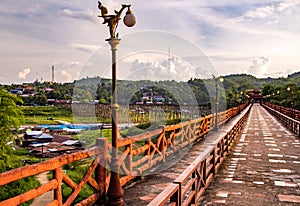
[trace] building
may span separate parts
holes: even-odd
[[[247,92],[250,96],[250,102],[253,102],[262,103],[264,98],[262,94],[261,96],[261,90],[257,90],[253,89],[254,90],[248,90]]]

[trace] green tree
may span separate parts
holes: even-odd
[[[21,97],[23,104],[23,105],[27,106],[35,104],[34,103],[34,98],[31,96],[23,96]]]
[[[34,100],[35,104],[42,105],[46,105],[48,102],[46,95],[43,93],[38,93],[40,94],[36,94],[34,97]]]
[[[21,103],[23,101],[21,99],[8,93],[8,92],[2,89],[0,89],[0,163],[1,167],[5,167],[7,169],[11,168],[10,154],[11,150],[10,146],[7,145],[10,141],[14,142],[16,135],[18,131],[18,128],[20,125],[24,120],[23,115],[21,111],[17,106],[16,103],[19,102]],[[0,169],[4,169],[5,168],[0,168]]]
[[[263,86],[262,91],[262,95],[267,96],[265,95],[270,95],[275,92],[275,91],[272,85],[267,84]]]
[[[10,94],[4,89],[0,88],[0,173],[22,166],[21,162],[15,159],[14,151],[8,143],[10,142],[14,142],[17,135],[18,129],[20,125],[24,121],[23,114],[16,104],[18,103],[22,103],[22,100],[16,96]],[[34,188],[36,188],[41,184],[33,177],[28,177],[13,182],[0,187],[0,201],[22,194]],[[24,206],[29,206],[32,201],[29,201],[20,205]]]

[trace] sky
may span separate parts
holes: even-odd
[[[128,28],[120,21],[118,28],[118,32],[121,39],[120,47],[120,64],[129,67],[133,72],[135,68],[168,69],[185,80],[193,76],[194,72],[186,72],[189,66],[191,71],[200,67],[204,70],[214,70],[209,73],[220,75],[243,73],[251,74],[258,77],[281,77],[300,70],[300,0],[267,0],[261,1],[237,0],[171,0],[131,1],[103,0],[102,4],[108,8],[109,13],[120,9],[122,3],[130,4],[137,20],[136,26]],[[55,65],[55,81],[62,82],[68,82],[87,77],[104,76],[109,73],[107,69],[108,65],[100,62],[110,62],[110,49],[105,39],[110,38],[107,26],[102,24],[102,19],[96,16],[100,15],[97,0],[50,0],[46,1],[34,0],[2,0],[0,6],[0,38],[1,42],[0,51],[0,84],[6,84],[38,81],[50,81],[52,77],[51,66]],[[205,59],[206,64],[196,63],[191,59]],[[159,33],[158,38],[152,38],[151,31],[155,34]],[[188,50],[194,48],[197,55],[193,55]],[[104,54],[100,57],[94,58],[97,54]],[[152,72],[151,76],[161,73]],[[164,33],[168,33],[170,37],[165,37]],[[179,74],[181,70],[187,75]],[[159,45],[151,41],[159,41]],[[87,69],[93,65],[94,69]],[[177,43],[183,47],[178,48]],[[101,64],[96,65],[95,61]]]

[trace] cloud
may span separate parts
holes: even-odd
[[[79,44],[70,44],[71,47],[84,52],[91,53],[100,48],[99,47],[98,45]]]
[[[81,67],[82,65],[82,63],[78,61],[73,61],[75,62],[69,62],[69,66],[72,67]]]
[[[61,16],[62,16],[70,18],[84,20],[89,21],[95,23],[96,21],[96,17],[93,16],[87,13],[82,12],[78,11],[74,11],[69,9],[64,9],[59,12]]]
[[[268,67],[267,67],[270,63],[270,59],[266,57],[262,56],[258,59],[253,60],[253,66],[252,64],[249,68],[249,73],[255,76],[259,77],[263,77],[266,73],[268,69]]]
[[[82,68],[83,64],[82,62],[78,61],[74,60],[76,61],[62,62],[57,62],[52,65],[55,65],[55,81],[62,82],[70,82],[79,77],[79,73]],[[48,68],[50,67],[48,66],[47,66]]]
[[[288,77],[288,75],[299,72],[299,69],[292,69],[291,68],[284,70],[283,68],[281,71],[275,72],[270,71],[270,73],[265,73],[264,77],[273,77],[271,78],[286,77],[284,78]]]
[[[270,17],[271,18],[282,15],[290,15],[292,11],[293,8],[300,4],[300,2],[299,0],[295,0],[291,1],[292,0],[286,0],[286,1],[279,3],[265,6],[254,9],[247,12],[242,16],[245,18],[253,18],[253,19],[257,18],[261,18],[261,19]]]
[[[272,59],[272,67],[269,72],[271,73],[290,68],[295,68],[300,65],[299,50],[300,42],[299,38],[300,32],[299,22],[300,16],[300,0],[267,0],[261,1],[237,0],[205,0],[201,1],[189,0],[154,0],[150,1],[137,1],[131,4],[138,21],[135,27],[129,29],[125,27],[121,20],[118,29],[121,38],[126,34],[149,30],[166,31],[183,37],[199,46],[208,56],[219,56],[212,59],[216,69],[221,73],[231,73],[238,69],[248,71],[250,66],[249,61],[258,54],[262,54]],[[103,20],[97,17],[100,13],[97,7],[97,2],[77,0],[71,1],[63,1],[55,0],[51,1],[25,0],[17,3],[13,1],[2,1],[0,8],[0,22],[2,43],[0,51],[0,60],[5,67],[1,70],[1,74],[7,83],[21,80],[15,77],[26,65],[30,65],[33,74],[37,69],[54,62],[64,62],[64,67],[57,67],[73,76],[80,69],[78,65],[72,72],[68,64],[71,60],[85,62],[91,53],[97,49],[95,45],[107,38],[107,26],[101,24]],[[114,9],[120,10],[120,2],[115,0],[104,3],[112,15]],[[94,70],[84,70],[84,77],[96,75]],[[240,55],[241,59],[230,59],[231,53]],[[126,42],[123,39],[118,51],[118,57]],[[35,75],[29,75],[26,80],[27,81]],[[4,68],[12,68],[7,72]],[[165,67],[160,60],[160,66]],[[177,67],[175,63],[175,72]]]
[[[63,70],[59,73],[62,75],[65,82],[72,81],[74,79],[72,75],[65,70]]]
[[[26,67],[23,71],[19,72],[18,77],[20,79],[26,79],[27,75],[30,74],[31,70],[31,69],[27,67],[27,69]]]
[[[179,57],[170,57],[170,59],[169,60],[159,61],[148,61],[146,62],[142,60],[138,59],[132,62],[130,73],[128,77],[126,78],[131,79],[139,79],[157,81],[171,80],[182,81],[187,81],[192,77],[197,77],[196,70],[191,64]]]

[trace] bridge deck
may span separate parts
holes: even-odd
[[[146,205],[150,202],[160,193],[184,171],[199,155],[203,151],[218,140],[220,136],[224,135],[226,131],[233,127],[240,118],[241,114],[242,116],[245,111],[235,117],[234,117],[226,124],[220,128],[218,132],[211,131],[205,139],[189,148],[182,150],[181,154],[177,154],[173,159],[168,159],[166,162],[169,164],[165,164],[157,171],[141,177],[139,181],[134,181],[134,183],[124,188],[124,199],[125,205],[136,206]]]
[[[247,122],[240,138],[237,142],[228,158],[224,161],[218,173],[207,189],[200,201],[198,205],[295,205],[299,205],[300,201],[300,139],[284,127],[260,105],[254,104]],[[218,132],[211,132],[206,139],[183,152],[181,161],[178,156],[174,159],[173,164],[159,172],[145,176],[124,189],[124,200],[126,205],[146,205],[182,173],[185,169],[206,147],[217,139],[225,129],[235,123],[235,119],[233,119]]]
[[[300,205],[300,143],[299,138],[290,132],[285,128],[272,116],[262,107],[258,105],[254,105],[240,139],[233,149],[233,151],[224,162],[219,172],[206,190],[198,205],[251,205],[255,206],[262,205]]]

